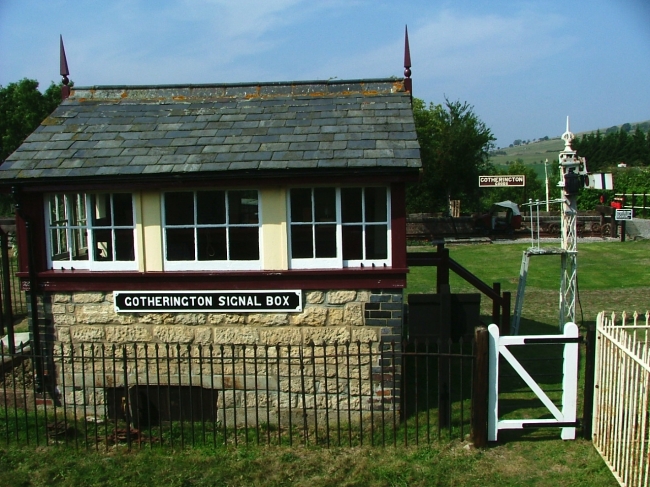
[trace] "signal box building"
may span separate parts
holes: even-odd
[[[411,104],[410,79],[374,79],[370,80],[198,85],[74,87],[59,106],[0,167],[0,183],[15,199],[20,281],[30,297],[32,326],[43,348],[57,351],[59,345],[181,344],[199,347],[225,345],[316,345],[402,339],[403,295],[407,275],[405,219],[405,184],[417,179],[421,164]]]
[[[384,334],[400,335],[402,290],[406,285],[405,184],[417,178],[420,160],[409,94],[400,79],[189,86],[142,86],[74,88],[70,95],[0,167],[0,182],[11,190],[17,204],[17,227],[21,275],[25,288],[43,298],[45,319],[50,320],[58,340],[210,340],[240,335],[239,340],[260,340],[268,327],[302,341],[301,327],[384,327]]]

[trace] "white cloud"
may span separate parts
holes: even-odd
[[[563,33],[568,20],[556,14],[531,11],[516,12],[511,15],[467,15],[451,10],[444,10],[434,16],[422,19],[409,30],[413,77],[415,82],[426,80],[448,80],[465,84],[479,84],[487,77],[510,75],[524,70],[540,60],[558,56],[558,65],[561,65],[560,53],[568,57],[568,49],[573,43],[573,35]],[[333,58],[314,71],[319,77],[338,75],[337,69],[344,65],[356,77],[402,75],[398,67],[403,58],[403,40],[401,36],[367,53],[355,53],[345,58]]]
[[[236,2],[224,0],[159,0],[154,7],[147,1],[120,0],[112,2],[105,2],[93,9],[86,5],[86,9],[70,12],[56,29],[63,33],[71,71],[71,78],[77,80],[78,84],[122,84],[204,82],[241,80],[234,77],[241,67],[233,66],[237,60],[272,52],[283,40],[283,32],[319,7],[306,0],[240,0]],[[31,34],[46,46],[49,41],[54,45],[53,32],[47,32],[48,40],[43,39],[44,33],[40,31]],[[50,78],[56,78],[54,71]]]

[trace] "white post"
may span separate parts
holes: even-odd
[[[544,163],[545,169],[545,183],[546,203],[546,211],[548,214],[550,210],[549,207],[549,182],[547,168],[548,159],[546,159]]]
[[[578,380],[578,354],[579,344],[576,342],[565,344],[563,358],[563,380],[562,415],[565,422],[576,422],[576,417]],[[564,336],[568,338],[579,338],[579,331],[576,323],[568,322],[564,328]],[[576,427],[563,427],[561,433],[562,440],[571,440],[575,439]]]
[[[489,338],[489,375],[488,398],[488,441],[497,441],[498,429],[498,387],[499,365],[499,329],[497,325],[492,324],[488,326]]]

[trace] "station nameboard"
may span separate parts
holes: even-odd
[[[479,176],[479,187],[525,187],[525,175],[498,175],[496,176]]]
[[[624,220],[632,220],[633,218],[633,210],[631,209],[616,209],[615,212],[615,220],[619,221]]]
[[[298,290],[246,290],[244,291],[114,291],[114,304],[116,312],[120,313],[133,312],[159,313],[205,312],[302,312],[302,292]]]

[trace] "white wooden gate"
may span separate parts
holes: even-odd
[[[489,335],[489,381],[488,426],[488,441],[497,441],[498,430],[511,429],[521,429],[525,427],[562,427],[561,438],[566,440],[575,438],[578,373],[578,349],[581,338],[577,326],[573,323],[567,323],[564,327],[564,333],[560,335],[535,335],[499,336],[499,328],[493,324],[488,327]],[[561,410],[556,406],[515,357],[507,347],[514,346],[523,346],[527,344],[564,344],[563,364],[562,399]],[[551,413],[554,418],[548,419],[515,419],[499,420],[499,356],[503,356]]]

